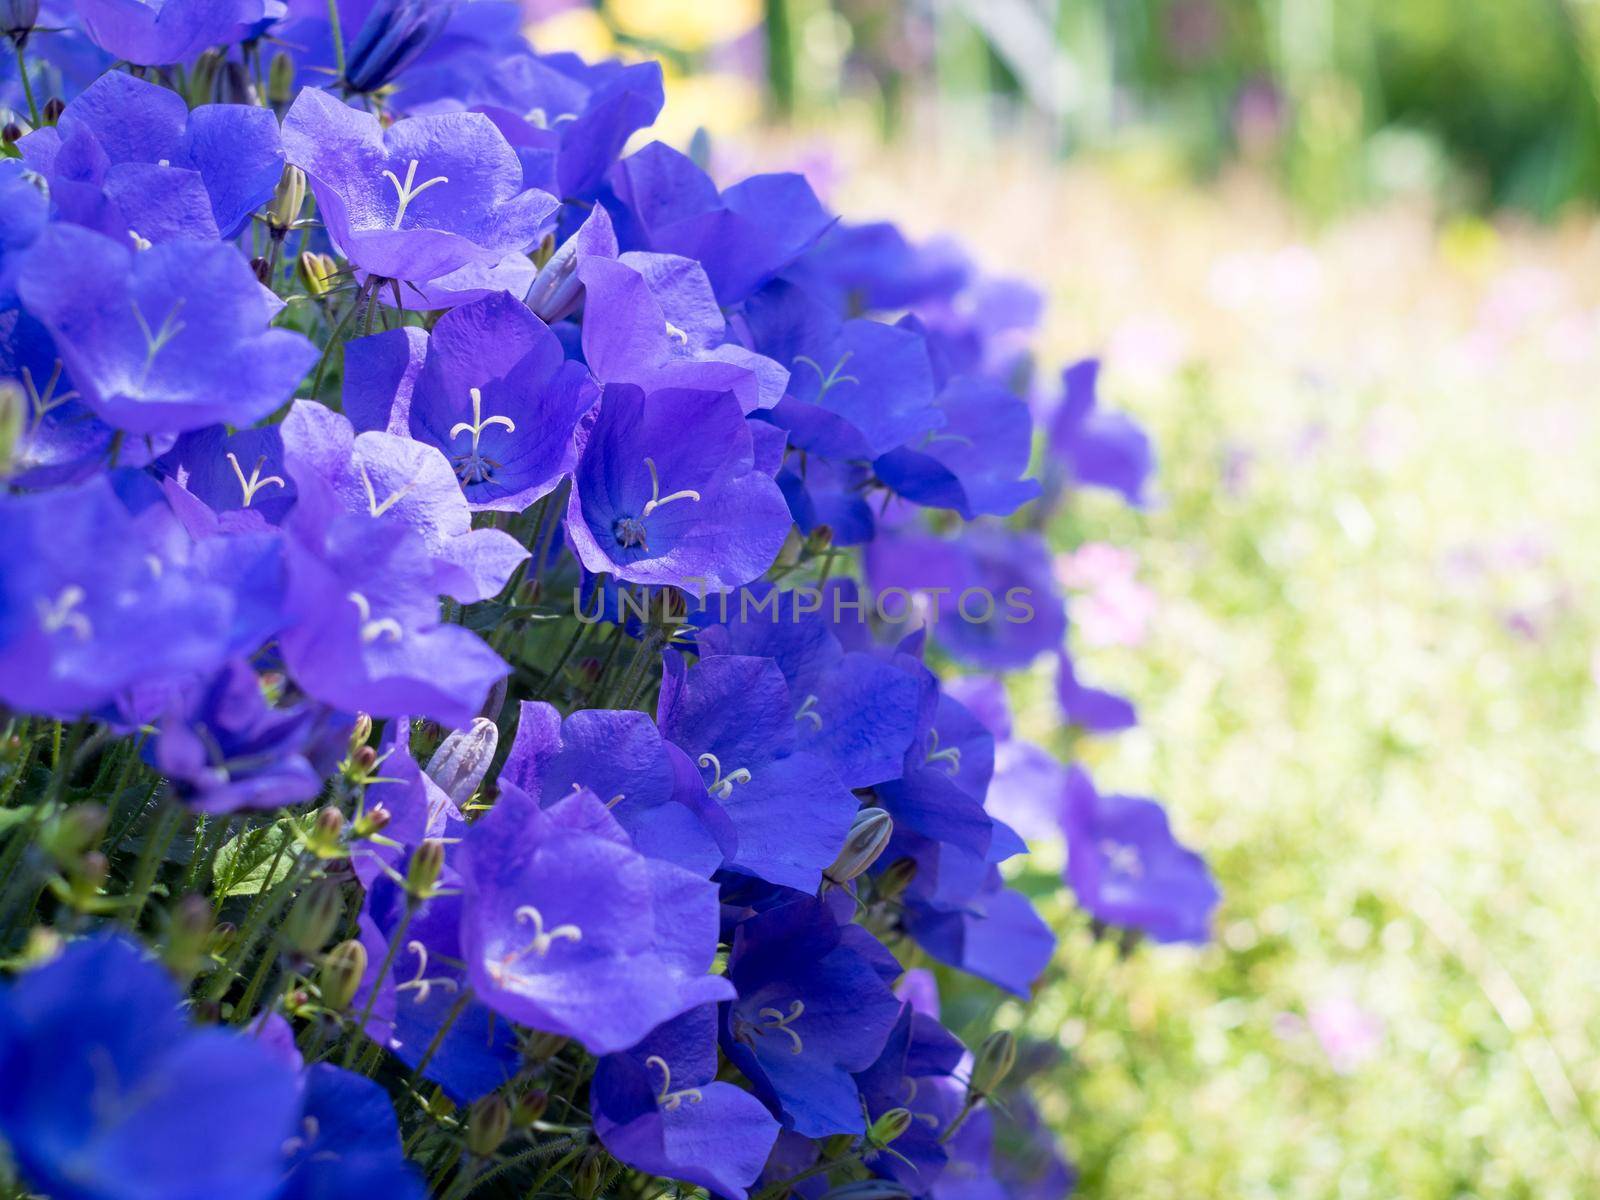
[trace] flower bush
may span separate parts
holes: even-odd
[[[1054,938],[999,868],[1036,832],[1066,831],[1069,882],[1092,917],[1167,940],[1202,939],[1217,892],[1153,800],[1100,794],[1085,771],[1014,739],[998,673],[1054,658],[1064,720],[1101,733],[1132,723],[1132,705],[1080,680],[1066,651],[1066,609],[1039,528],[1076,486],[1103,486],[1141,504],[1152,456],[1136,425],[1097,406],[1093,363],[1070,366],[1059,389],[1036,381],[1025,343],[1039,299],[1020,285],[985,278],[957,248],[835,218],[798,174],[759,175],[720,189],[694,159],[658,142],[622,153],[663,104],[659,69],[535,53],[507,3],[80,0],[75,7],[6,6],[15,110],[0,168],[0,706],[0,946],[17,976],[0,990],[0,1130],[21,1188],[59,1198],[396,1196],[1055,1196],[1071,1171],[1030,1111],[1008,1031],[968,1048],[939,1023],[940,981],[959,971],[1024,997],[1051,957]]]

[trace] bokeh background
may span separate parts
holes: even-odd
[[[1018,721],[1027,736],[1089,761],[1103,786],[1162,797],[1183,839],[1205,852],[1225,893],[1212,945],[1195,950],[1097,940],[1047,867],[1026,879],[1063,938],[1047,987],[1030,1003],[1002,1002],[995,1017],[1035,1039],[1041,1107],[1078,1161],[1081,1195],[1131,1200],[1600,1197],[1600,687],[1593,589],[1600,578],[1600,220],[1600,2],[1566,0],[611,0],[599,5],[528,1],[537,46],[663,58],[673,79],[659,135],[708,159],[725,179],[759,168],[803,166],[849,218],[891,217],[920,236],[958,230],[990,271],[1024,277],[1048,295],[1043,371],[1090,353],[1103,357],[1102,393],[1149,428],[1162,458],[1158,500],[1143,514],[1087,496],[1052,533],[1073,605],[1073,651],[1090,676],[1138,699],[1141,728],[1108,741],[1068,743],[1044,677],[1019,683]]]

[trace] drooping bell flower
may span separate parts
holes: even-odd
[[[235,248],[221,243],[172,242],[139,251],[77,226],[55,224],[41,233],[27,252],[17,284],[23,304],[50,332],[73,383],[85,402],[108,424],[134,434],[179,433],[218,423],[249,425],[286,402],[318,354],[314,345],[299,333],[267,327],[279,308]]]
[[[864,928],[856,925],[839,926],[825,904],[804,896],[748,918],[735,931],[727,973],[739,996],[724,1012],[720,1039],[725,1055],[746,1074],[760,1096],[779,1114],[785,1128],[813,1138],[864,1130],[861,1096],[853,1073],[867,1070],[880,1054],[899,1017],[900,1004],[883,979],[884,970],[897,975],[900,967]]]
[[[600,1058],[589,1089],[596,1135],[615,1158],[637,1170],[704,1186],[718,1195],[741,1200],[761,1172],[780,1127],[756,1097],[736,1085],[717,1080],[717,1010],[707,1004],[663,1024],[630,1050]]]
[[[505,1017],[538,1030],[574,1037],[594,1054],[614,1053],[632,1046],[659,1024],[701,1005],[733,997],[729,981],[708,973],[718,945],[717,886],[676,866],[638,853],[602,801],[589,792],[576,792],[545,810],[513,785],[504,785],[495,807],[468,830],[461,862],[464,895],[462,951],[476,995]]]
[[[859,805],[857,799],[840,781],[825,757],[800,747],[794,703],[778,664],[769,659],[737,655],[711,655],[690,669],[675,649],[666,651],[656,723],[698,769],[705,788],[731,819],[738,843],[727,868],[784,886],[813,892],[821,883],[822,872],[838,855]]]
[[[603,196],[611,211],[624,250],[649,250],[698,260],[703,266],[721,305],[737,304],[786,267],[817,241],[833,222],[802,175],[785,173],[753,176],[720,192],[709,177],[688,156],[655,141],[613,166],[607,177],[610,196]]]
[[[1064,825],[1068,848],[1067,878],[1084,909],[1108,924],[1137,928],[1159,942],[1205,942],[1209,937],[1210,916],[1221,897],[1203,860],[1175,839],[1162,806],[1152,799],[1113,794],[1101,795],[1084,769],[1073,766]]]
[[[753,438],[733,395],[672,389],[647,396],[638,387],[622,384],[605,387],[596,419],[586,431],[564,525],[574,552],[587,571],[611,573],[628,582],[676,586],[695,591],[739,586],[761,575],[773,563],[791,527],[787,504],[772,477],[757,467]]]
[[[536,244],[558,204],[548,193],[523,187],[521,163],[490,119],[478,113],[455,112],[404,119],[384,129],[373,115],[354,109],[324,92],[309,87],[301,92],[285,118],[282,137],[286,158],[306,172],[331,241],[356,269],[370,277],[422,284],[471,265],[491,266]]]
[[[209,104],[190,111],[180,94],[121,72],[107,72],[67,105],[56,123],[31,132],[16,143],[25,163],[46,179],[60,218],[132,244],[236,238],[254,211],[271,198],[282,174],[283,158],[277,123],[269,110],[242,104]]]
[[[122,937],[102,936],[72,944],[58,958],[0,989],[0,1071],[8,1085],[0,1091],[0,1130],[29,1188],[62,1200],[127,1200],[158,1195],[167,1200],[268,1200],[279,1195],[284,1173],[283,1145],[295,1133],[301,1109],[297,1076],[280,1058],[250,1035],[189,1027],[182,1013],[182,997],[165,970]]]
[[[892,1153],[877,1152],[865,1161],[876,1174],[898,1181],[917,1194],[926,1193],[940,1176],[949,1159],[939,1139],[962,1102],[966,1087],[955,1077],[966,1051],[964,1045],[934,1018],[915,1011],[911,1004],[904,1004],[891,1035],[875,1063],[855,1076],[869,1122],[875,1121],[894,1109],[905,1108],[911,1119],[904,1132],[892,1142]]]

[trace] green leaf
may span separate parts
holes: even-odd
[[[293,840],[297,835],[292,820],[286,818],[267,826],[244,831],[224,844],[219,851],[213,868],[215,893],[222,897],[255,895],[270,888],[289,874],[296,857],[291,848],[279,855],[278,851],[286,839]]]

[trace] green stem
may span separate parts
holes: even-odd
[[[578,1145],[553,1163],[537,1177],[527,1194],[526,1200],[530,1200],[538,1195],[544,1186],[548,1182],[582,1153],[584,1146]]]
[[[584,641],[590,626],[579,622],[576,630],[567,643],[561,655],[533,698],[544,699],[558,682],[562,673],[575,653],[579,645]]]
[[[132,903],[127,919],[130,925],[136,926],[146,906],[162,861],[176,836],[185,810],[169,797],[158,811],[155,825],[147,834],[145,845],[141,849],[136,865],[131,893]]]
[[[43,124],[28,75],[25,57],[20,42],[13,38],[13,46],[18,66],[20,77],[29,108],[31,125],[36,129]]]
[[[339,81],[343,81],[346,70],[345,50],[342,33],[338,4],[338,0],[328,0],[328,8],[329,20]]]

